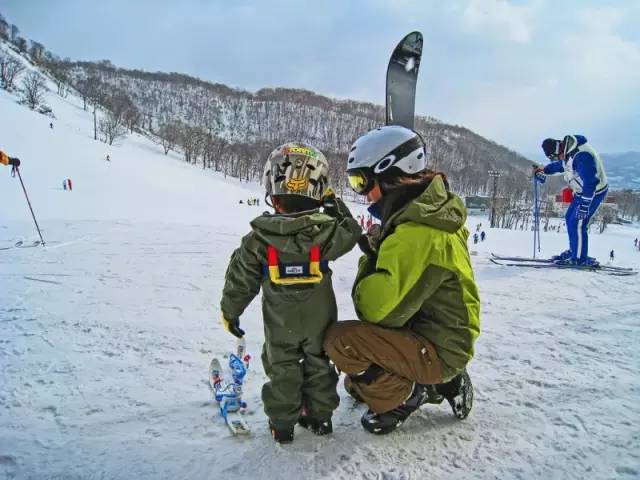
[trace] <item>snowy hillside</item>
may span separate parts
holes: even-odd
[[[363,431],[359,423],[363,407],[353,403],[340,386],[342,402],[334,418],[334,435],[322,439],[298,428],[294,444],[278,447],[270,438],[259,396],[265,376],[259,360],[263,337],[258,298],[241,318],[253,359],[246,390],[252,436],[245,439],[232,438],[216,412],[206,380],[208,360],[229,350],[235,342],[220,326],[218,305],[227,261],[261,208],[238,203],[240,199],[261,195],[259,186],[222,178],[166,156],[147,139],[134,135],[113,148],[92,139],[92,119],[78,98],[47,97],[57,117],[51,130],[48,118],[15,103],[15,97],[0,90],[0,148],[24,161],[21,170],[48,247],[0,249],[0,478],[135,479],[187,478],[300,479],[637,478],[640,474],[640,390],[638,386],[640,297],[636,277],[616,278],[588,272],[520,270],[492,265],[488,260],[489,252],[530,255],[530,232],[487,230],[487,241],[471,248],[482,299],[482,331],[470,372],[477,393],[471,417],[461,423],[452,416],[447,405],[425,407],[391,435],[379,438]],[[0,166],[0,247],[37,238],[18,180]],[[640,267],[640,252],[632,248],[639,229],[613,226],[603,235],[592,235],[593,253],[604,261],[615,248],[616,263]],[[341,319],[355,318],[349,294],[359,253],[355,250],[332,266]],[[542,233],[543,256],[565,249],[565,234]],[[71,178],[74,191],[63,191],[62,181]],[[472,228],[485,218],[469,218],[468,225]]]

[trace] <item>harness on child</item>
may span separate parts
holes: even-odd
[[[309,262],[295,263],[280,263],[277,249],[271,245],[267,245],[267,265],[264,267],[265,271],[265,276],[268,276],[272,283],[279,285],[310,284],[320,283],[323,278],[323,273],[328,272],[328,261],[322,261],[320,257],[320,247],[316,245],[311,247],[309,257]]]

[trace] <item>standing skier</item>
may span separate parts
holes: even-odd
[[[598,265],[597,259],[588,256],[588,226],[590,221],[607,195],[608,189],[607,179],[603,164],[597,152],[587,143],[587,139],[581,135],[566,135],[563,140],[548,138],[543,141],[542,146],[544,154],[553,161],[544,167],[534,167],[536,173],[542,173],[551,175],[564,173],[564,177],[574,195],[573,199],[567,210],[565,218],[569,240],[569,249],[552,258],[559,262],[590,266]]]
[[[263,293],[262,305],[265,341],[262,358],[265,371],[270,380],[262,388],[262,399],[274,440],[280,443],[292,442],[296,422],[320,436],[332,432],[331,416],[340,401],[336,391],[337,375],[322,346],[327,329],[337,321],[337,308],[328,263],[349,252],[355,245],[361,234],[361,229],[344,204],[327,187],[328,164],[323,154],[313,147],[299,143],[288,143],[277,148],[269,155],[264,169],[263,182],[276,214],[265,213],[251,221],[252,231],[242,239],[241,246],[233,253],[226,274],[221,307],[225,329],[241,338],[244,334],[238,319],[262,287]],[[324,205],[324,214],[317,209]]]
[[[355,398],[366,402],[369,408],[362,417],[361,424],[369,432],[383,434],[393,431],[425,402],[440,403],[446,398],[457,418],[466,418],[472,408],[473,388],[466,367],[473,356],[473,345],[479,333],[479,294],[474,280],[467,244],[469,232],[465,227],[466,210],[460,198],[449,192],[445,176],[426,169],[426,152],[421,137],[413,131],[399,126],[387,126],[370,131],[355,142],[348,157],[347,172],[350,184],[356,193],[364,195],[371,204],[369,210],[381,223],[381,227],[363,236],[359,244],[365,255],[361,257],[351,296],[360,321],[338,322],[328,333],[324,347],[338,369],[346,373],[345,387]]]

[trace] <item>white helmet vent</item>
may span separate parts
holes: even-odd
[[[378,162],[374,168],[374,172],[376,173],[380,173],[386,170],[394,164],[396,159],[395,155],[390,155]]]

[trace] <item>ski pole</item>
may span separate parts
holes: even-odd
[[[18,176],[29,207],[30,211],[38,232],[41,242],[42,246],[45,246],[45,242],[43,238],[38,224],[29,199],[25,186],[20,173],[19,167],[14,166],[12,170],[12,174],[17,171]]]
[[[537,193],[537,184],[536,179],[534,173],[533,177],[533,210],[532,215],[533,213],[533,258],[536,258],[536,215]]]
[[[539,220],[539,215],[538,192],[538,179],[536,175],[533,176],[534,190],[534,206],[533,215],[534,231],[533,254],[533,258],[536,258],[536,245],[539,253],[540,249],[540,243]]]
[[[540,212],[539,205],[540,203],[538,191],[538,183],[545,183],[546,177],[542,174],[534,174],[533,180],[534,182],[534,255],[533,255],[535,259],[536,245],[537,242],[537,251],[540,252],[541,250],[540,233]]]

